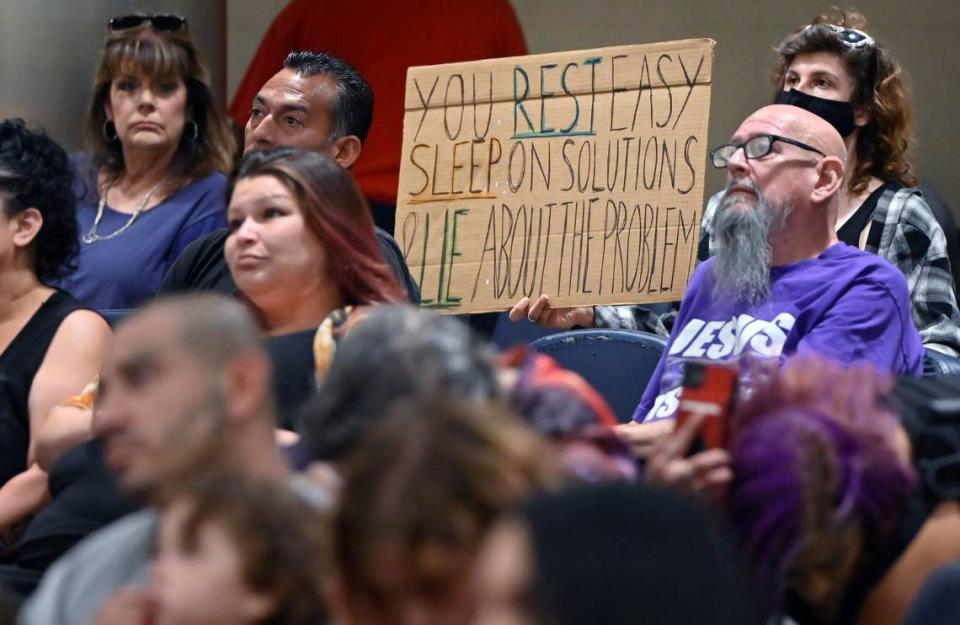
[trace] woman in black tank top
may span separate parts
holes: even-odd
[[[10,551],[18,525],[44,502],[47,493],[46,474],[35,464],[33,448],[38,431],[48,412],[60,401],[80,391],[97,374],[110,330],[97,313],[84,310],[70,295],[46,286],[45,282],[63,274],[76,252],[76,228],[70,170],[65,152],[44,134],[27,130],[21,120],[0,121],[0,558]]]

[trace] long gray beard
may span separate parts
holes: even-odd
[[[757,195],[756,199],[741,195],[731,197],[725,194],[714,217],[714,236],[716,244],[715,263],[713,267],[713,299],[728,299],[755,305],[767,299],[770,293],[771,250],[769,241],[771,236],[783,229],[790,210],[787,206],[772,206],[755,185],[750,184]],[[735,204],[749,203],[752,208],[745,210]]]

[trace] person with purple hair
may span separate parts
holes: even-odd
[[[647,476],[651,481],[718,501],[738,539],[775,622],[787,617],[800,625],[855,623],[890,625],[901,623],[925,579],[938,568],[960,557],[960,506],[915,469],[932,461],[931,448],[920,441],[922,426],[909,419],[899,420],[887,399],[893,383],[890,376],[867,364],[848,368],[819,357],[805,356],[792,361],[735,410],[730,450],[712,450],[684,457],[697,428],[685,425],[656,446]],[[702,470],[707,453],[711,458],[712,474]],[[718,479],[721,467],[727,472]]]

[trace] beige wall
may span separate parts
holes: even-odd
[[[770,99],[771,91],[766,79],[773,56],[770,48],[786,33],[821,10],[837,3],[832,0],[777,2],[769,0],[684,1],[598,0],[512,0],[532,52],[544,52],[695,37],[710,37],[717,41],[710,139],[712,146],[727,138],[744,116]],[[924,180],[934,183],[960,216],[960,190],[955,182],[956,161],[960,144],[960,125],[953,120],[960,101],[960,88],[954,78],[960,55],[960,3],[955,0],[862,0],[856,4],[870,19],[870,33],[891,48],[910,74],[913,85],[917,136],[915,165]],[[286,3],[282,0],[228,0],[228,93],[232,93],[267,25]],[[714,174],[708,178],[708,192],[720,188],[721,176]]]
[[[81,150],[84,121],[92,92],[92,84],[109,17],[129,14],[132,10],[130,0],[82,0],[82,11],[75,10],[81,3],[76,0],[0,0],[0,118],[21,117],[42,127],[69,151]],[[194,0],[151,0],[151,10],[161,13],[173,13],[185,16],[191,25],[195,41],[211,72],[214,92],[218,97],[225,89],[225,60],[223,53],[224,33],[222,27],[225,2],[210,0],[201,3]]]

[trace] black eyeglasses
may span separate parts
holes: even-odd
[[[174,32],[178,31],[186,26],[187,22],[186,18],[181,16],[169,14],[130,15],[111,18],[108,23],[108,28],[112,31],[120,31],[139,27],[145,23],[150,23],[153,28],[158,31],[170,32]]]
[[[867,46],[874,46],[875,40],[863,31],[856,29],[845,28],[835,24],[820,23],[808,25],[805,30],[819,27],[828,29],[836,34],[841,43],[850,48],[856,49]]]
[[[770,134],[756,135],[742,144],[732,143],[719,146],[710,152],[712,165],[716,168],[725,168],[736,152],[743,147],[745,159],[757,159],[768,155],[776,142],[784,142],[821,155],[826,156],[824,152],[810,145],[782,136]]]

